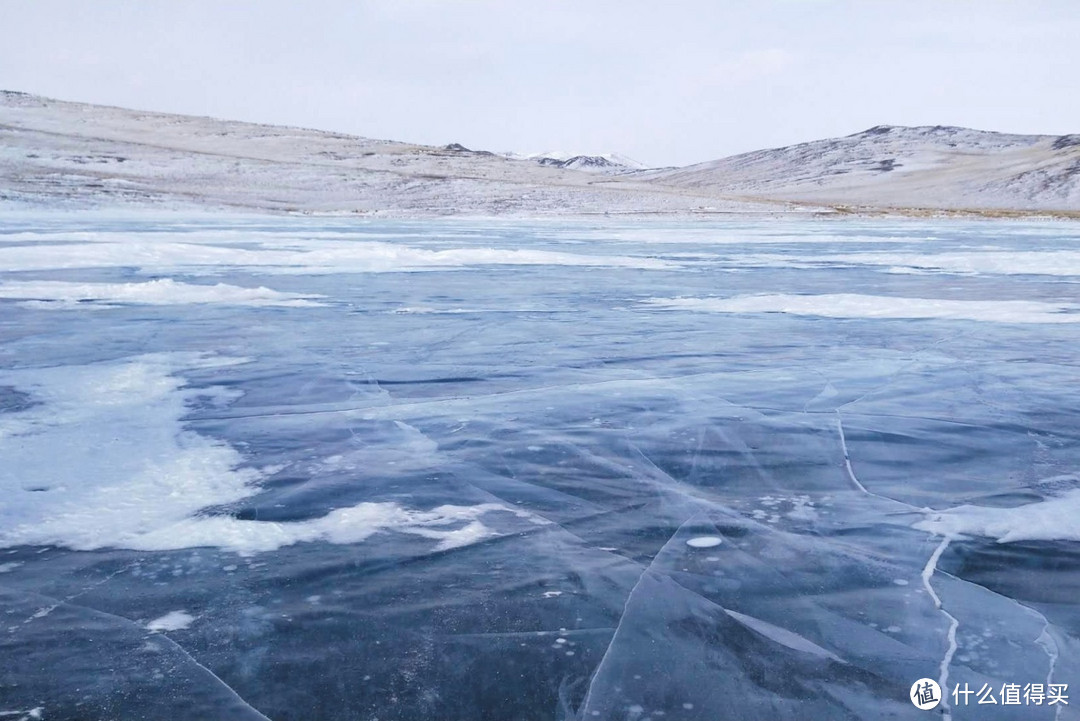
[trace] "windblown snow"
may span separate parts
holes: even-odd
[[[246,288],[220,283],[213,285],[196,285],[178,282],[169,277],[140,283],[80,283],[61,281],[12,281],[0,284],[0,298],[19,299],[27,303],[43,307],[70,308],[83,308],[87,302],[93,302],[95,307],[108,307],[120,304],[173,305],[214,303],[228,305],[301,307],[319,306],[312,296],[275,291],[264,287]]]
[[[11,271],[122,267],[134,266],[150,272],[184,272],[203,275],[217,275],[226,267],[252,268],[262,273],[291,275],[308,274],[409,272],[488,266],[548,266],[552,265],[652,269],[675,267],[676,263],[657,258],[616,255],[475,246],[435,250],[398,243],[381,242],[352,238],[347,242],[297,238],[237,248],[229,239],[176,239],[156,237],[140,237],[134,242],[117,242],[107,237],[80,239],[78,235],[65,235],[63,244],[27,243],[0,244],[0,266]],[[303,299],[261,290],[245,293],[219,287],[216,293],[189,286],[142,286],[128,288],[98,289],[100,293],[129,293],[146,298],[200,297],[201,293],[215,294],[223,300],[231,295],[232,300],[299,301]],[[40,241],[46,234],[33,234]]]
[[[943,536],[963,535],[989,537],[1003,543],[1031,540],[1057,540],[1080,541],[1080,525],[1076,522],[1080,515],[1080,489],[1074,488],[1058,495],[1051,495],[1040,501],[1012,507],[994,507],[965,504],[944,511],[929,513],[926,519],[915,525],[918,529]],[[1067,477],[1074,484],[1080,481],[1076,477]]]
[[[19,412],[0,415],[0,491],[5,499],[0,508],[0,546],[52,545],[81,550],[105,548],[164,550],[210,546],[247,554],[270,551],[300,542],[358,543],[377,533],[394,531],[430,539],[437,550],[472,544],[492,534],[481,520],[489,513],[503,512],[525,517],[529,514],[497,504],[443,505],[429,509],[409,509],[395,502],[367,502],[334,510],[321,517],[292,522],[245,520],[211,510],[255,495],[267,471],[246,465],[240,452],[228,445],[185,428],[184,419],[195,400],[213,398],[227,402],[231,394],[221,388],[186,388],[181,370],[229,365],[240,361],[180,353],[143,356],[120,362],[0,372],[0,382],[28,395],[33,403]]]
[[[842,318],[913,319],[933,319],[966,320],[1009,323],[1080,323],[1080,305],[1047,303],[1038,301],[1020,300],[986,301],[877,296],[858,294],[830,294],[812,295],[764,294],[721,298],[654,298],[643,301],[647,305],[658,308],[720,313],[783,313],[797,315]]]

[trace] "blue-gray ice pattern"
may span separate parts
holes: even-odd
[[[1070,719],[1080,707],[1080,243],[1073,224],[885,221],[393,222],[280,218],[26,214],[0,223],[0,714],[6,719],[608,719],[645,720],[927,718],[906,696],[916,678],[958,684],[1071,683],[1079,698],[1071,706],[942,705],[952,719]]]

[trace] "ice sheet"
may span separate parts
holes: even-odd
[[[833,265],[874,266],[896,273],[934,272],[954,274],[1080,276],[1080,252],[1073,250],[1046,250],[1034,251],[1006,250],[993,246],[986,248],[972,248],[959,252],[937,252],[930,247],[921,253],[862,252],[857,254],[843,253],[828,253],[812,256],[794,254],[776,255],[762,254],[744,257],[738,262],[749,265],[770,265],[808,267]]]
[[[1080,305],[1058,304],[1024,300],[1001,300],[995,301],[918,298],[845,294],[799,295],[772,294],[765,295],[738,296],[730,298],[651,298],[642,302],[658,308],[720,313],[780,313],[838,318],[905,319],[945,319],[1011,323],[1080,323]]]
[[[263,287],[247,288],[220,283],[213,285],[197,285],[178,282],[169,277],[140,283],[76,283],[61,281],[16,281],[0,284],[0,298],[20,299],[47,308],[77,308],[88,301],[93,301],[98,307],[121,303],[128,304],[169,305],[201,303],[216,303],[230,305],[298,307],[318,306],[318,302],[299,294],[284,293]]]
[[[1080,676],[1080,555],[1076,527],[1080,434],[1076,280],[1066,274],[1005,272],[998,254],[1024,254],[1031,268],[1061,264],[1079,240],[1065,223],[652,221],[510,222],[357,222],[352,219],[21,215],[0,227],[0,462],[0,709],[52,719],[612,719],[674,721],[928,718],[907,700],[912,682],[925,676],[952,684],[1071,683]],[[1069,721],[1074,708],[955,705],[951,719]],[[951,255],[968,257],[964,272],[941,272]],[[883,273],[902,257],[916,273]]]

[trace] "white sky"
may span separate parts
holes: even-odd
[[[1080,2],[1076,0],[621,0],[617,2],[582,0],[311,0],[307,2],[202,0],[0,0],[0,88],[82,101],[343,131],[371,137],[495,150],[620,152],[652,165],[687,164],[754,149],[852,133],[877,124],[949,124],[1005,131],[1061,134],[1080,131]]]

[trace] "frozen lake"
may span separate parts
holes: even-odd
[[[424,222],[26,214],[0,220],[0,719],[615,719],[624,720],[932,718],[907,700],[912,683],[925,676],[951,689],[1070,683],[1072,704],[979,705],[950,698],[937,710],[960,720],[1080,718],[1080,229],[1076,224],[950,221]]]

